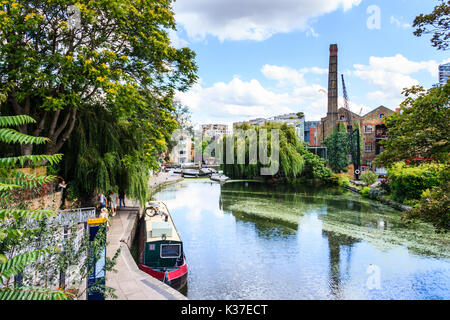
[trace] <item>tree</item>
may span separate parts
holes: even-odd
[[[77,298],[74,294],[66,290],[65,286],[55,289],[53,285],[59,283],[60,272],[65,273],[71,268],[75,267],[79,268],[78,276],[74,278],[75,284],[79,284],[92,272],[94,263],[100,258],[100,253],[105,247],[105,230],[100,230],[97,237],[92,242],[86,234],[75,246],[76,224],[71,222],[66,229],[69,233],[68,239],[62,240],[63,227],[57,221],[55,211],[46,209],[34,210],[28,209],[27,201],[34,196],[31,191],[55,180],[56,176],[38,176],[19,170],[25,163],[31,163],[38,167],[44,160],[55,166],[62,158],[61,154],[54,155],[29,155],[14,157],[0,158],[0,300],[36,300],[49,299],[64,300]],[[47,142],[48,138],[29,136],[7,127],[18,126],[36,121],[30,117],[25,115],[18,116],[0,116],[0,141],[1,145],[13,143],[43,144]],[[107,258],[105,268],[110,271],[114,266],[119,252],[111,259]],[[113,294],[111,288],[97,286],[96,289],[104,290],[106,294]],[[0,93],[0,101],[7,96]],[[19,277],[21,281],[16,281],[13,277]]]
[[[170,0],[133,1],[121,0],[81,0],[71,7],[72,1],[63,0],[43,1],[30,0],[24,1],[4,0],[0,10],[0,86],[10,84],[12,89],[8,92],[7,109],[8,114],[32,116],[38,122],[20,124],[17,129],[23,134],[45,135],[51,138],[45,148],[45,155],[59,152],[74,130],[79,114],[93,105],[112,102],[117,104],[120,118],[133,118],[136,112],[170,102],[176,89],[184,91],[196,80],[195,54],[188,48],[176,49],[171,46],[166,30],[175,29],[175,22]],[[33,144],[21,144],[21,155],[32,155]]]
[[[335,128],[333,133],[328,137],[324,140],[324,144],[327,148],[328,161],[331,168],[334,172],[338,173],[347,169],[349,162],[348,156],[350,152],[349,136],[343,123],[339,123],[339,125]]]
[[[359,147],[357,143],[358,141],[356,134],[356,132],[353,132],[351,138],[351,143],[349,144],[351,157],[352,157],[352,162],[355,166],[356,162],[359,153],[359,164],[363,163],[362,162],[362,154],[363,154],[361,150],[363,149],[363,134],[361,130],[360,123],[358,122],[354,122],[352,128],[353,131],[357,129],[358,129],[359,135]]]
[[[414,31],[414,35],[420,37],[424,34],[433,34],[431,41],[433,47],[435,47],[439,50],[447,50],[449,46],[450,42],[450,0],[440,0],[441,3],[435,7],[432,13],[428,14],[421,14],[415,18],[413,23],[413,27],[418,28]]]
[[[262,126],[252,126],[244,122],[242,125],[235,128],[245,131],[251,129],[255,129],[257,140],[261,139],[260,130],[267,130],[267,147],[270,154],[276,146],[272,146],[271,131],[278,130],[279,134],[279,159],[271,159],[278,162],[279,166],[279,171],[274,175],[285,178],[288,182],[295,183],[297,178],[315,179],[319,181],[328,181],[332,174],[330,170],[325,166],[325,161],[307,150],[304,143],[298,138],[293,127],[285,124],[273,123],[267,123]],[[249,148],[250,140],[247,135],[244,139],[234,139],[234,164],[226,164],[227,150],[225,141],[223,144],[223,155],[225,163],[221,165],[225,175],[233,178],[250,179],[259,176],[263,166],[259,161],[255,164],[249,164]],[[245,164],[237,164],[238,151],[239,144],[245,144]],[[257,141],[257,154],[259,154],[259,143]],[[229,136],[225,136],[225,140],[229,139]],[[268,176],[269,179],[274,176]]]
[[[381,144],[385,147],[385,151],[376,157],[375,164],[389,167],[397,161],[408,161],[412,163],[418,158],[422,159],[427,158],[442,163],[447,163],[449,159],[450,146],[449,145],[450,129],[448,125],[450,122],[450,111],[449,107],[450,95],[450,82],[442,87],[434,88],[426,90],[422,87],[415,87],[407,89],[403,92],[406,98],[401,104],[400,113],[395,113],[386,117],[385,121],[388,129],[388,137]]]

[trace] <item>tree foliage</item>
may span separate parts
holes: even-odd
[[[388,137],[380,143],[386,148],[384,152],[377,156],[375,163],[382,166],[389,167],[396,162],[401,161],[408,161],[413,164],[415,159],[430,159],[442,163],[447,163],[449,159],[450,146],[448,140],[450,136],[450,111],[449,107],[450,95],[450,85],[448,82],[445,86],[431,89],[427,91],[421,87],[413,87],[404,91],[406,98],[401,104],[400,113],[395,113],[386,117],[385,122],[388,129]]]
[[[178,124],[175,120],[175,110],[170,101],[166,103],[139,108],[128,118],[120,117],[117,104],[95,105],[81,114],[71,137],[63,150],[66,156],[62,165],[62,171],[67,180],[72,181],[74,187],[79,195],[89,194],[96,190],[107,193],[118,187],[125,191],[128,197],[140,200],[143,204],[148,198],[148,182],[150,170],[157,168],[157,160],[160,153],[166,149],[171,133],[176,129]]]
[[[50,210],[28,210],[19,207],[24,205],[15,201],[14,192],[25,189],[29,189],[33,186],[41,185],[55,178],[53,177],[37,176],[18,171],[16,166],[19,161],[7,161],[0,157],[0,299],[68,299],[71,295],[67,292],[38,287],[26,287],[18,288],[11,282],[11,278],[17,275],[33,262],[52,253],[55,249],[51,247],[40,249],[23,248],[18,251],[18,246],[25,237],[33,237],[36,231],[28,226],[26,222],[31,220],[39,220],[55,214]],[[27,116],[11,117],[0,116],[0,126],[13,125],[20,123],[30,123],[35,120]],[[18,141],[37,142],[46,141],[44,138],[40,139],[15,132]],[[8,131],[0,131],[0,144],[13,142],[8,135]],[[39,156],[28,155],[29,159],[38,162],[51,158],[45,155]]]
[[[417,166],[408,165],[404,162],[398,162],[391,167],[388,172],[388,175],[393,198],[401,202],[409,200],[415,200],[419,199],[423,191],[427,189],[444,184],[450,178],[450,168],[447,164],[427,163],[423,163]]]
[[[431,42],[433,47],[435,47],[439,50],[447,50],[449,46],[450,42],[450,0],[440,0],[440,4],[435,7],[432,13],[428,14],[421,14],[414,19],[413,26],[416,30],[414,31],[414,35],[420,37],[424,34],[432,34]]]
[[[349,136],[343,123],[339,123],[339,124],[334,130],[332,134],[324,140],[324,144],[327,148],[328,161],[331,168],[334,172],[339,173],[346,170],[349,164],[348,156],[350,152]]]
[[[274,159],[279,164],[279,170],[276,174],[276,176],[285,178],[290,182],[294,183],[298,178],[302,177],[307,179],[328,180],[332,175],[331,171],[325,167],[325,161],[318,156],[311,153],[307,150],[305,145],[296,135],[294,128],[285,124],[273,123],[267,123],[262,126],[252,126],[246,123],[236,128],[245,131],[251,129],[255,129],[257,140],[257,154],[259,154],[259,139],[261,139],[260,133],[261,129],[267,130],[267,146],[269,158],[274,146],[271,145],[271,130],[279,130],[279,159]],[[262,165],[259,158],[256,164],[251,164],[249,160],[249,150],[250,138],[246,135],[245,140],[239,139],[234,139],[234,164],[223,164],[222,167],[224,174],[232,178],[236,178],[251,179],[255,177],[260,176],[261,168],[270,165]],[[237,160],[239,144],[245,144],[245,164],[238,164]],[[224,160],[226,160],[226,143],[223,144],[224,152]],[[225,139],[229,139],[227,135]]]
[[[139,109],[167,103],[173,96],[174,90],[186,90],[196,79],[195,53],[188,48],[174,49],[168,37],[168,30],[175,30],[175,22],[170,0],[131,1],[125,0],[83,0],[75,2],[66,0],[30,1],[4,0],[0,10],[0,86],[10,86],[6,109],[9,115],[31,115],[37,122],[18,125],[20,133],[38,135],[45,134],[50,140],[44,150],[46,154],[53,154],[59,151],[69,138],[74,129],[78,115],[95,104],[116,103],[121,116],[132,118]],[[21,144],[21,155],[31,155],[34,143]]]
[[[440,186],[436,186],[423,192],[420,200],[413,209],[407,212],[405,216],[408,219],[412,221],[419,220],[432,223],[437,230],[447,232],[450,230],[450,200],[449,196],[450,192],[450,182],[448,181]]]

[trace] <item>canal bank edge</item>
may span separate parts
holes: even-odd
[[[398,203],[391,199],[387,198],[383,196],[380,196],[380,197],[376,199],[370,198],[372,200],[379,201],[384,204],[391,206],[391,207],[400,211],[406,212],[412,209],[412,207],[408,206]],[[358,189],[347,185],[346,184],[345,188],[354,192],[361,194],[361,190]]]
[[[166,172],[162,172],[157,176],[153,176],[151,177],[149,183],[150,187],[150,198],[153,198],[154,193],[155,194],[167,186],[181,181],[185,179],[184,178],[180,176],[171,176],[167,173]]]
[[[130,250],[138,223],[139,216],[143,214],[144,208],[140,207],[129,208],[126,215],[124,229],[119,241],[121,250],[120,257],[123,263],[118,269],[118,273],[112,275],[111,281],[116,284],[111,287],[120,287],[121,294],[118,296],[119,300],[189,300],[184,295],[169,286],[140,270],[133,258]],[[115,218],[121,213],[119,213]]]

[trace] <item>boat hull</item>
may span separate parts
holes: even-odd
[[[186,285],[187,281],[188,270],[187,265],[185,260],[183,265],[172,270],[164,272],[148,266],[140,264],[138,268],[145,272],[151,276],[167,284],[173,288],[177,290],[181,289]]]

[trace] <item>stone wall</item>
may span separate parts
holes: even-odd
[[[50,193],[42,197],[34,199],[30,201],[30,205],[29,207],[31,210],[42,209],[58,210],[60,206],[61,202],[61,200],[62,192],[53,192],[55,193]],[[66,201],[66,206],[68,203],[66,199]]]

